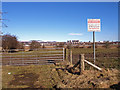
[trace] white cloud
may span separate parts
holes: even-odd
[[[80,33],[70,33],[67,35],[75,35],[82,36],[84,34]]]

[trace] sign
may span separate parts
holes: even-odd
[[[87,19],[88,27],[88,31],[96,31],[100,32],[101,30],[100,19]]]

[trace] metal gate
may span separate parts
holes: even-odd
[[[25,65],[36,64],[40,65],[45,64],[52,64],[59,61],[63,61],[64,59],[64,48],[39,48],[41,49],[37,49],[26,51],[23,49],[13,49],[5,51],[2,51],[2,65]]]

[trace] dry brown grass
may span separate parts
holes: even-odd
[[[63,63],[58,63],[55,65],[39,65],[21,66],[3,66],[3,70],[2,74],[3,78],[2,84],[3,88],[114,88],[114,89],[118,88],[119,83],[119,79],[117,78],[120,78],[119,74],[119,70],[115,69],[103,69],[103,71],[101,72],[93,69],[85,70],[83,74],[79,75],[79,68],[75,68],[77,69],[73,72],[75,73],[69,72],[69,68],[73,66],[71,64],[69,67],[69,63],[65,62],[61,62]],[[10,72],[11,72],[11,74],[7,74]]]

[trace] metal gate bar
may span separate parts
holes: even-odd
[[[42,48],[40,49],[35,49],[32,51],[24,51],[24,49],[16,49],[6,50],[6,52],[2,51],[2,65],[22,65],[37,64],[43,64],[44,61],[44,64],[48,64],[56,61],[63,61],[64,59],[64,48]],[[46,63],[47,61],[48,63]]]

